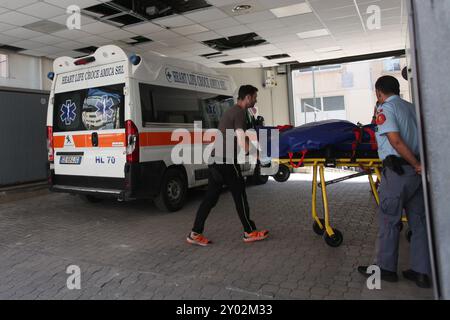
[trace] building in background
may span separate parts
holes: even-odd
[[[295,120],[295,125],[329,119],[339,119],[348,120],[355,123],[360,122],[364,124],[370,123],[376,101],[374,85],[379,76],[391,75],[397,78],[401,85],[401,96],[411,102],[408,82],[402,78],[401,71],[406,64],[406,58],[388,58],[335,65],[318,66],[293,71],[293,85]]]

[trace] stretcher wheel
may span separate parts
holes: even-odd
[[[316,221],[314,221],[313,226],[313,230],[317,235],[322,236],[324,234],[325,228],[321,229]],[[325,223],[324,219],[319,219],[323,227],[325,224]]]
[[[338,247],[342,244],[343,240],[343,236],[341,232],[338,230],[333,228],[334,234],[333,236],[329,236],[326,232],[324,235],[324,239],[327,245],[328,245],[331,247]]]
[[[411,242],[412,233],[411,229],[408,228],[406,231],[405,236],[408,242]]]
[[[279,168],[278,172],[273,176],[274,180],[281,183],[281,182],[285,182],[289,179],[290,175],[290,170],[288,167],[284,165],[280,165]]]

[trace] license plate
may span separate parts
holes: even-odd
[[[70,164],[77,165],[81,164],[81,161],[82,157],[80,156],[61,156],[60,159],[60,164]]]

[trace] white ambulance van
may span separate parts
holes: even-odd
[[[206,165],[175,165],[172,161],[172,149],[178,142],[171,139],[174,129],[184,128],[194,133],[194,121],[202,121],[202,129],[217,128],[218,122],[225,109],[234,104],[235,85],[230,77],[219,74],[213,70],[197,64],[157,56],[127,55],[119,46],[107,45],[97,49],[94,54],[80,58],[61,57],[54,60],[53,71],[48,75],[52,82],[47,119],[48,159],[48,180],[51,191],[78,194],[93,202],[109,196],[122,201],[146,198],[152,198],[159,209],[170,211],[180,210],[186,199],[187,189],[207,184],[208,171]],[[258,184],[266,183],[268,177],[259,175],[259,169],[248,165],[243,167],[243,175],[250,176]],[[201,148],[212,142],[200,140]]]

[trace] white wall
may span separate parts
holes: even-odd
[[[41,75],[42,79],[42,90],[50,91],[52,82],[47,78],[47,74],[51,71],[53,71],[53,60],[45,58],[43,58],[42,61],[42,71]]]
[[[260,116],[261,114],[265,119],[265,125],[280,125],[289,124],[288,94],[287,77],[286,75],[277,75],[277,87],[271,88],[263,88],[264,76],[263,69],[245,68],[231,68],[229,69],[217,69],[218,72],[232,76],[235,82],[237,87],[246,84],[252,85],[258,88],[258,101],[256,105]]]
[[[50,90],[51,83],[47,78],[47,74],[52,68],[52,63],[51,59],[35,57],[8,52],[2,52],[2,54],[8,55],[9,74],[7,78],[0,77],[0,86],[6,87],[30,89],[41,90]]]

